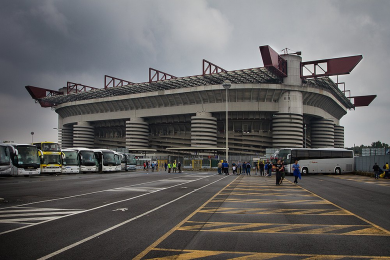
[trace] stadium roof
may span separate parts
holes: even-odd
[[[151,92],[156,91],[178,89],[188,88],[200,86],[215,85],[222,84],[225,80],[229,80],[233,84],[258,83],[279,84],[283,83],[283,78],[265,67],[257,67],[259,68],[254,68],[230,71],[193,76],[172,78],[169,79],[142,83],[135,83],[128,85],[103,89],[92,89],[88,91],[75,93],[71,93],[67,95],[53,95],[42,98],[40,101],[50,104],[54,106],[70,102],[85,100],[118,96]],[[344,105],[348,108],[354,108],[353,104],[350,101],[331,79],[326,77],[304,80],[304,85],[323,88],[328,90]]]

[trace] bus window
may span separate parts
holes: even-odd
[[[345,151],[341,152],[343,153],[343,158],[353,158],[353,152],[351,151]]]
[[[320,153],[320,151],[318,150],[310,150],[309,153],[309,158],[312,159],[317,159],[321,158]]]
[[[325,150],[321,151],[321,157],[325,159],[326,158],[332,158],[332,152],[330,151],[323,151]]]
[[[309,151],[307,150],[297,150],[297,158],[298,160],[302,160],[309,159]]]
[[[332,158],[343,158],[343,152],[341,151],[334,151],[330,152],[332,153]]]

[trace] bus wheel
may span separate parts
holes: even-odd
[[[338,175],[340,175],[341,174],[341,170],[338,166],[335,170],[335,174]]]
[[[303,169],[302,167],[302,174],[304,175],[308,175],[308,168],[304,167]]]

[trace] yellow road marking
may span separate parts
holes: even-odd
[[[202,250],[180,250],[174,249],[154,248],[153,251],[162,253],[169,254],[169,256],[153,258],[146,258],[149,259],[158,259],[162,260],[169,259],[174,259],[185,260],[198,259],[202,257],[206,257],[219,256],[215,259],[232,259],[236,260],[245,259],[260,259],[264,260],[269,259],[276,259],[281,257],[286,258],[296,258],[308,260],[309,259],[328,259],[332,260],[339,259],[390,259],[386,256],[370,256],[348,255],[323,255],[307,254],[269,253],[247,252],[218,251]]]
[[[313,224],[290,224],[268,223],[240,223],[218,222],[204,222],[188,221],[177,230],[185,231],[222,232],[239,232],[262,233],[284,233],[305,234],[350,235],[359,235],[382,236],[390,236],[381,230],[371,226],[372,225],[335,225]]]
[[[219,208],[211,207],[205,207],[198,212],[200,213],[209,213],[232,214],[281,214],[304,215],[351,215],[352,213],[346,211],[341,209],[286,209],[264,208],[237,208],[217,207]]]
[[[218,195],[224,196],[228,195],[243,196],[265,196],[269,197],[280,196],[286,196],[291,197],[292,195],[290,194],[280,193],[280,191],[276,192],[278,193],[270,193],[246,192],[224,192]],[[313,197],[313,195],[309,194],[296,194],[293,196],[311,197]]]
[[[324,200],[328,202],[334,206],[346,212],[351,215],[352,215],[369,224],[379,229],[388,234],[390,234],[390,231],[387,230],[377,225],[370,221],[366,220],[366,219],[355,214],[343,208],[320,196],[300,186],[300,188],[319,198]]]
[[[329,204],[328,202],[321,200],[316,199],[316,200],[300,200],[280,199],[250,199],[230,198],[224,199],[220,198],[217,198],[210,202],[221,202],[240,203],[286,203],[290,204],[294,203],[305,204]]]
[[[222,189],[202,205],[196,210],[184,219],[178,224],[165,234],[148,247],[134,258],[135,259],[142,259],[146,254],[152,250],[159,244],[169,236],[186,222],[196,214],[206,205],[211,201],[223,191],[233,183],[239,179],[237,177],[234,179]]]

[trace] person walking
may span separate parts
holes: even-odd
[[[178,165],[177,165],[179,173],[181,173],[181,162],[178,162]]]
[[[282,183],[285,178],[285,169],[284,162],[282,159],[281,162],[282,167],[280,171],[281,173],[281,179],[280,184],[282,184]]]
[[[232,163],[232,171],[233,175],[236,175],[237,173],[237,167],[236,163]]]
[[[283,165],[282,165],[280,160],[278,160],[276,166],[276,185],[280,185],[281,179],[281,172]]]
[[[259,167],[260,171],[260,175],[263,176],[265,176],[265,171],[264,170],[265,166],[263,161],[260,161]]]
[[[292,166],[293,172],[293,174],[295,178],[294,183],[297,184],[298,182],[298,178],[301,179],[300,165],[298,164],[298,160],[295,160],[295,162]]]
[[[225,175],[229,175],[228,169],[229,171],[229,165],[227,161],[225,160],[222,165],[223,165],[223,168]]]
[[[167,171],[168,165],[166,161],[164,164],[165,171]]]
[[[246,174],[246,164],[245,160],[242,164],[242,170],[241,174]]]
[[[271,177],[272,175],[272,165],[268,160],[267,165],[267,171],[268,177]]]
[[[377,164],[376,162],[373,167],[374,172],[375,176],[375,179],[379,179],[380,169],[380,168]]]
[[[246,175],[252,175],[250,173],[251,167],[250,163],[248,162],[246,165]]]
[[[221,175],[222,173],[222,161],[219,161],[218,166],[218,175]]]
[[[385,177],[387,180],[390,176],[389,175],[389,167],[390,169],[388,162],[386,162],[386,163],[383,168],[384,168],[385,173]]]
[[[172,173],[171,172],[172,165],[170,161],[168,164],[168,173]]]
[[[176,173],[177,171],[177,165],[175,160],[173,163],[173,172]]]

